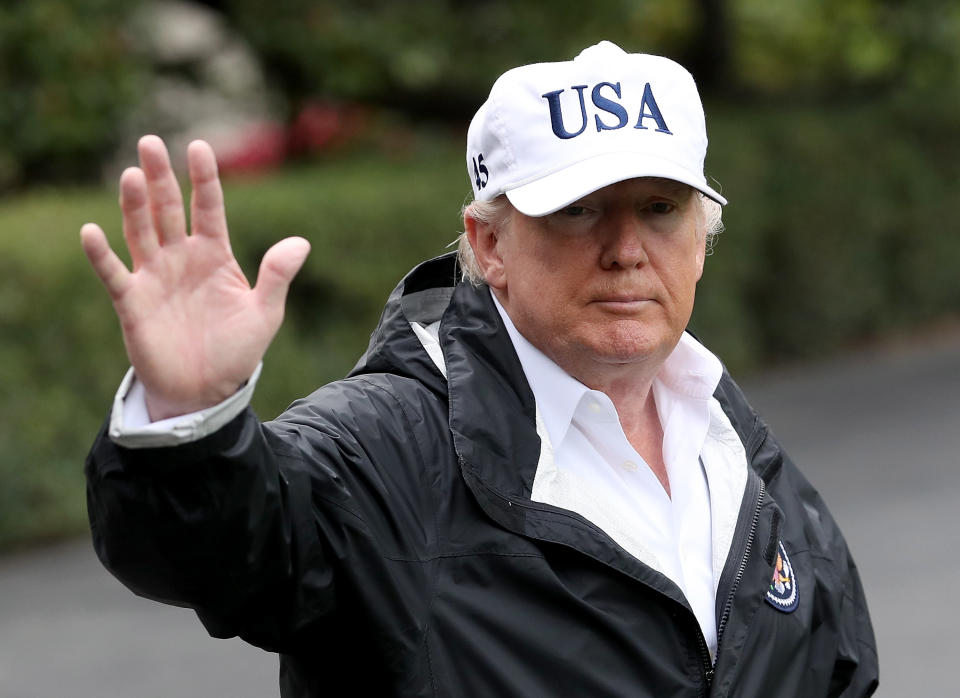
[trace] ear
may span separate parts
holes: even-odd
[[[699,281],[702,277],[704,269],[706,252],[706,233],[702,233],[698,236],[698,240],[696,252],[696,263],[697,267],[696,280]]]
[[[468,210],[464,216],[464,223],[466,235],[483,276],[490,287],[502,291],[506,289],[506,277],[500,245],[500,236],[502,231],[495,225],[475,219]]]

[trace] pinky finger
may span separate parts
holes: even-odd
[[[131,275],[124,264],[111,248],[102,229],[94,223],[88,223],[81,227],[81,243],[84,251],[93,269],[113,299],[117,299],[123,292],[127,286]]]

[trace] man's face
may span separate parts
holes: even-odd
[[[670,180],[638,177],[600,189],[558,212],[537,219],[514,210],[496,238],[496,263],[486,269],[487,279],[520,333],[574,377],[589,385],[616,378],[640,363],[656,371],[676,345],[689,320],[693,307],[696,284],[702,273],[705,251],[701,204],[690,187]]]

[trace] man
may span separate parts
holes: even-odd
[[[214,156],[203,142],[189,147],[193,235],[187,236],[178,188],[160,139],[143,138],[140,166],[121,175],[121,209],[135,271],[128,272],[93,224],[82,228],[83,248],[114,301],[133,368],[119,390],[109,422],[87,461],[89,508],[96,549],[105,565],[134,591],[149,598],[192,607],[214,637],[235,636],[280,654],[283,696],[359,695],[450,696],[865,696],[878,684],[875,646],[860,581],[841,535],[819,497],[789,460],[714,356],[685,331],[722,197],[703,178],[706,135],[699,96],[690,73],[666,58],[627,53],[605,41],[568,62],[523,66],[501,76],[469,128],[467,162],[476,200],[465,209],[460,261],[449,255],[420,264],[393,291],[366,353],[347,379],[323,387],[265,425],[247,407],[266,347],[280,323],[286,289],[309,250],[304,239],[285,239],[265,254],[255,288],[248,288],[230,252]]]

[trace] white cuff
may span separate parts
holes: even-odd
[[[130,448],[148,448],[174,446],[196,441],[220,429],[243,411],[249,404],[262,368],[261,361],[250,378],[236,393],[217,405],[196,412],[151,422],[147,410],[143,385],[136,379],[133,369],[129,369],[115,395],[109,428],[110,439],[119,446]]]

